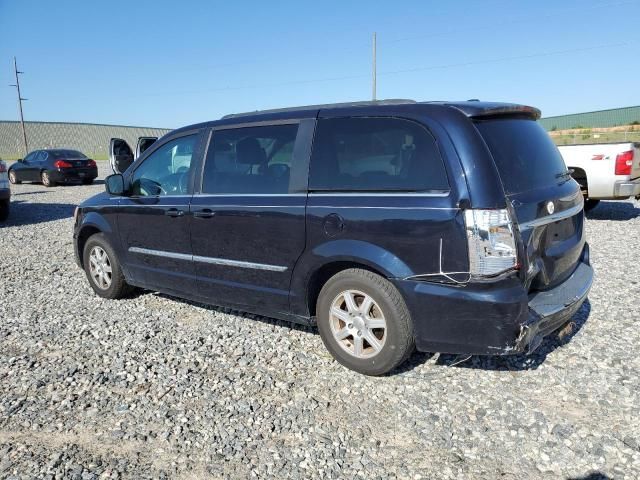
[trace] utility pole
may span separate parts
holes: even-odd
[[[16,87],[18,96],[18,102],[20,117],[22,131],[24,143],[25,157],[28,153],[28,146],[23,114],[22,102],[28,99],[22,98],[20,89],[19,80],[19,74],[25,73],[17,70],[17,61],[14,55],[14,70],[15,74],[16,84],[10,86]]]
[[[376,102],[376,83],[377,79],[376,58],[376,31],[373,34],[373,40],[372,63],[372,100]]]

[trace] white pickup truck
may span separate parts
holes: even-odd
[[[640,143],[630,142],[620,143],[572,145],[558,146],[568,169],[572,171],[572,176],[580,185],[585,198],[585,209],[589,210],[595,208],[601,199],[626,199],[631,197],[640,198]]]

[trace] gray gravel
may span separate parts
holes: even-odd
[[[405,367],[384,378],[369,378],[349,372],[331,359],[315,331],[273,320],[186,302],[149,292],[123,301],[105,301],[95,296],[73,260],[71,237],[73,206],[102,189],[102,185],[53,188],[27,184],[14,187],[12,219],[0,229],[0,478],[266,478],[640,478],[640,362],[636,354],[640,343],[638,302],[640,291],[637,262],[640,249],[640,203],[604,201],[586,222],[597,278],[589,300],[574,318],[578,332],[562,339],[548,339],[534,356],[503,359],[475,357],[454,367],[452,355],[415,354]]]

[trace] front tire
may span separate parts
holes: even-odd
[[[377,274],[361,269],[348,269],[337,274],[324,285],[319,295],[316,308],[318,329],[324,344],[335,359],[347,368],[366,375],[382,375],[404,362],[414,350],[413,330],[411,317],[403,298],[393,284]]]
[[[92,288],[97,295],[104,298],[113,299],[120,299],[130,294],[133,289],[126,282],[119,262],[112,248],[102,233],[97,233],[89,238],[85,245],[83,255],[83,263],[85,272]]]
[[[48,172],[48,171],[45,170],[41,172],[41,180],[42,184],[46,187],[51,187],[55,186],[55,182],[51,180],[50,176]]]
[[[10,183],[15,184],[20,184],[22,183],[18,178],[14,170],[10,170],[8,175]]]
[[[10,200],[6,199],[8,200],[0,200],[0,221],[5,221],[9,217],[10,209]]]

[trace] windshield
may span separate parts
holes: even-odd
[[[506,194],[513,194],[550,186],[566,180],[564,174],[567,170],[563,160],[557,148],[545,130],[536,122],[532,120],[511,118],[477,121],[475,124],[485,141],[492,155],[501,178]]]
[[[60,149],[58,150],[48,150],[49,154],[55,159],[86,159],[87,157],[79,151],[63,149],[65,150]]]

